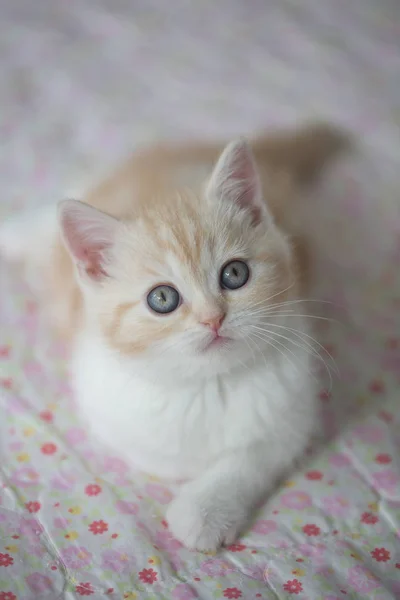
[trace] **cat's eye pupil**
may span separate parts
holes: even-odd
[[[221,271],[220,278],[220,284],[222,288],[230,290],[235,290],[240,288],[244,286],[247,282],[249,278],[250,274],[250,270],[247,264],[243,261],[236,260],[230,262],[225,265]]]
[[[147,296],[147,304],[155,313],[164,314],[171,313],[177,309],[180,303],[180,297],[178,291],[170,285],[161,285],[152,289]]]

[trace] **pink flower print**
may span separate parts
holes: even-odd
[[[31,591],[38,594],[40,593],[44,593],[49,590],[53,590],[53,586],[50,578],[38,572],[34,572],[24,578],[26,582]]]
[[[35,519],[21,519],[18,529],[18,533],[32,543],[36,543],[38,538],[43,532],[43,526]]]
[[[207,559],[200,565],[200,569],[209,576],[215,578],[223,577],[233,571],[232,566],[227,562],[221,559]]]
[[[67,529],[69,525],[68,520],[64,518],[56,517],[53,522],[55,527],[61,529]]]
[[[150,483],[146,485],[146,491],[149,496],[157,501],[161,504],[167,504],[171,501],[172,497],[172,493],[164,486],[157,484]]]
[[[191,586],[185,583],[181,583],[176,586],[172,593],[173,600],[195,600],[199,595],[195,592]]]
[[[85,548],[80,546],[68,546],[61,551],[61,557],[64,563],[67,568],[78,569],[85,567],[92,562],[92,556],[90,552]]]
[[[107,472],[111,472],[115,473],[119,475],[124,475],[128,471],[128,467],[125,461],[117,457],[108,456],[104,458],[104,470]]]
[[[106,570],[110,570],[116,573],[121,574],[131,572],[135,566],[136,562],[135,558],[129,553],[121,549],[117,550],[111,549],[106,549],[102,554],[102,567]]]
[[[162,531],[157,532],[155,539],[156,541],[156,545],[162,550],[164,550],[170,553],[174,553],[182,548],[182,544],[177,540],[173,536],[169,531],[162,530]]]
[[[76,481],[74,476],[70,473],[64,472],[66,473],[59,473],[52,478],[50,483],[53,488],[57,490],[64,491],[71,491],[75,486]]]
[[[24,373],[30,381],[36,381],[38,383],[44,384],[46,380],[45,373],[43,368],[41,364],[33,360],[28,362],[24,366]]]
[[[72,427],[65,432],[64,436],[66,441],[69,445],[74,446],[79,444],[86,440],[87,436],[85,430],[81,428],[77,427]]]
[[[280,496],[280,501],[283,506],[290,509],[297,510],[302,510],[311,506],[312,506],[312,500],[310,495],[304,492],[300,491],[290,491]]]
[[[263,535],[267,535],[276,531],[277,529],[277,525],[275,521],[271,520],[260,520],[256,522],[252,528],[252,531]]]
[[[375,576],[365,567],[361,565],[357,565],[349,569],[347,581],[350,586],[358,592],[365,594],[370,592],[379,587],[379,583]]]
[[[390,469],[386,469],[379,472],[373,474],[373,478],[376,486],[378,490],[382,490],[389,493],[394,495],[397,491],[397,488],[400,482],[400,478],[398,474],[394,470]]]
[[[11,478],[12,483],[17,487],[23,488],[37,485],[39,482],[39,473],[32,468],[26,466],[18,469],[13,472]]]
[[[349,509],[349,502],[344,498],[340,496],[330,496],[322,499],[323,508],[328,515],[339,517],[344,517],[348,513]]]
[[[27,407],[25,402],[20,398],[14,396],[9,399],[8,406],[9,411],[14,414],[19,414],[24,413],[27,411]]]
[[[385,436],[384,430],[378,425],[372,425],[366,424],[364,425],[359,425],[353,429],[353,434],[359,439],[365,443],[372,444],[376,444],[381,442]]]
[[[325,545],[321,543],[313,544],[304,543],[299,545],[299,551],[302,555],[311,559],[313,563],[317,566],[324,564],[325,560],[324,555],[326,549]]]
[[[26,553],[37,557],[42,557],[46,554],[46,550],[42,543],[40,541],[38,537],[34,542],[28,543],[28,544],[25,548]]]
[[[138,514],[139,510],[139,505],[133,502],[122,500],[118,500],[115,505],[117,510],[122,514],[129,515],[134,515]]]
[[[14,452],[18,452],[21,451],[24,445],[23,442],[17,441],[15,442],[11,442],[9,445],[9,447],[10,451]]]
[[[337,454],[332,454],[329,459],[330,464],[333,466],[341,468],[341,467],[345,467],[351,464],[351,462],[347,455],[343,453],[335,453]]]

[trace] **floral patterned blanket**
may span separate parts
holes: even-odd
[[[290,478],[263,507],[245,536],[235,544],[212,556],[187,551],[171,535],[163,516],[173,491],[160,482],[132,471],[119,457],[110,455],[90,439],[74,413],[68,382],[68,350],[50,335],[33,297],[19,274],[0,262],[0,600],[145,599],[187,600],[229,599],[386,600],[400,598],[400,275],[400,180],[399,3],[395,0],[320,1],[309,0],[190,2],[76,0],[66,3],[18,1],[0,6],[0,131],[0,219],[22,208],[80,193],[83,186],[142,141],[160,137],[236,135],[317,115],[336,120],[355,131],[361,138],[359,154],[332,172],[316,195],[321,209],[317,219],[311,203],[306,218],[318,257],[317,271],[323,284],[314,297],[327,301],[325,313],[315,313],[321,354],[332,372],[332,383],[321,360],[320,408],[322,437],[330,441]]]

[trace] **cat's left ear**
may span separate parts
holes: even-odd
[[[59,203],[58,213],[61,232],[64,243],[78,269],[81,279],[94,282],[100,281],[109,276],[108,270],[112,253],[112,249],[120,229],[121,223],[114,218],[82,202],[74,200],[65,200]]]
[[[257,167],[250,145],[245,139],[241,138],[232,142],[226,146],[218,160],[210,179],[207,190],[207,195],[218,200],[227,201],[237,204],[240,208],[250,212],[253,218],[253,223],[256,225],[265,219],[270,219],[262,193],[262,189]]]

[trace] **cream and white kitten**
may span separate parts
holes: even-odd
[[[301,186],[315,175],[342,142],[342,136],[328,127],[318,126],[263,139],[250,145],[243,139],[225,146],[160,147],[141,152],[82,201],[67,200],[46,210],[36,217],[36,226],[30,219],[10,221],[0,227],[0,247],[10,259],[26,259],[31,252],[33,239],[42,249],[30,255],[30,267],[40,268],[44,297],[58,326],[74,332],[73,376],[78,407],[94,434],[130,460],[135,466],[162,478],[182,482],[166,513],[171,532],[188,547],[208,551],[233,542],[245,527],[252,511],[305,449],[315,424],[315,397],[309,350],[302,334],[308,335],[308,324],[300,309],[293,312],[291,302],[305,296],[301,272],[304,254],[290,213]]]

